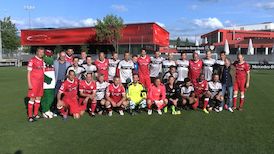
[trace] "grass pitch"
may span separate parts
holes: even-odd
[[[211,113],[207,115],[201,112],[187,111],[183,111],[182,115],[174,116],[170,114],[165,114],[161,116],[154,113],[151,117],[144,113],[133,117],[127,114],[122,117],[116,114],[112,117],[102,116],[98,116],[94,118],[90,118],[87,114],[79,120],[74,120],[70,117],[65,123],[60,117],[50,120],[42,119],[34,123],[28,123],[26,117],[26,111],[24,103],[24,99],[27,93],[26,68],[12,68],[6,67],[0,69],[0,105],[1,109],[0,114],[0,153],[3,154],[21,153],[25,154],[34,153],[43,153],[47,154],[52,153],[156,153],[274,153],[274,71],[252,71],[251,76],[251,84],[246,95],[246,101],[243,112],[238,112],[230,113],[226,111],[219,113]]]

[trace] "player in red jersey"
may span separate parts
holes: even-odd
[[[108,73],[109,63],[108,59],[105,58],[105,54],[104,52],[100,52],[98,57],[99,57],[94,63],[97,68],[97,73],[99,74],[103,74],[104,76],[104,80],[107,81],[108,81]]]
[[[150,79],[150,75],[149,66],[151,61],[150,57],[146,55],[146,52],[144,48],[143,50],[142,48],[141,55],[138,59],[137,61],[139,69],[138,71],[140,79],[140,83],[142,83],[147,89],[149,88],[151,83]]]
[[[207,113],[207,114],[209,113],[207,109],[208,104],[210,96],[210,94],[208,90],[208,83],[206,79],[205,81],[205,76],[204,74],[200,74],[200,75],[196,82],[194,82],[194,92],[199,101],[202,100],[203,100],[203,112]]]
[[[189,61],[189,75],[188,75],[191,80],[192,83],[194,84],[197,80],[202,72],[203,67],[203,63],[202,60],[200,60],[198,53],[194,52],[193,55],[193,59]]]
[[[236,73],[234,85],[233,90],[234,88],[233,105],[233,109],[236,109],[237,103],[237,99],[238,91],[240,91],[240,100],[239,111],[242,111],[243,109],[244,101],[245,95],[244,97],[245,91],[248,87],[249,89],[250,77],[250,68],[249,64],[244,61],[244,58],[242,54],[238,54],[237,57],[238,60],[234,63],[235,69],[236,67]]]
[[[71,69],[68,73],[68,77],[67,78],[62,84],[57,95],[57,107],[62,115],[64,120],[66,120],[68,115],[68,111],[72,116],[73,114],[74,119],[79,119],[80,117],[79,110],[78,95],[78,80],[75,76],[75,72],[72,70]]]
[[[80,99],[79,97],[80,109],[80,114],[83,115],[87,108],[87,104],[90,103],[90,105],[89,112],[91,116],[95,116],[96,102],[97,104],[95,96],[96,94],[96,83],[97,82],[93,81],[93,77],[92,73],[87,73],[86,75],[86,79],[81,81],[80,81],[79,85]]]
[[[154,84],[152,84],[148,90],[148,98],[147,102],[148,110],[148,115],[151,115],[152,113],[152,106],[154,103],[157,107],[157,111],[159,115],[162,115],[162,113],[161,109],[165,107],[167,105],[168,101],[166,98],[166,90],[164,84],[162,84],[160,78],[156,77],[158,78],[155,78]]]
[[[106,91],[106,99],[107,99],[106,103],[106,107],[108,110],[108,115],[111,116],[112,116],[112,108],[118,108],[119,112],[120,115],[124,115],[124,114],[123,110],[128,106],[128,102],[126,100],[126,93],[125,89],[121,83],[120,78],[116,76],[115,76],[113,80],[113,83],[109,85]]]
[[[66,51],[66,54],[65,61],[70,62],[68,63],[73,64],[73,54],[74,52],[72,48],[68,48]]]
[[[37,48],[36,55],[37,56],[35,56],[29,60],[27,69],[28,91],[28,96],[30,99],[28,102],[28,121],[31,122],[35,121],[35,120],[40,118],[40,116],[38,114],[40,106],[40,102],[41,98],[43,95],[43,90],[44,74],[44,70],[45,66],[44,62],[42,58],[44,54],[44,49],[42,48]]]

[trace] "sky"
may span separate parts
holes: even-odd
[[[47,28],[70,27],[75,27],[94,26],[96,23],[96,19],[102,19],[105,15],[110,14],[118,15],[123,18],[125,23],[152,22],[156,22],[170,32],[170,38],[173,39],[179,37],[185,39],[186,37],[192,40],[199,39],[201,35],[209,32],[213,30],[225,27],[266,22],[274,22],[274,0],[201,0],[0,0],[0,19],[6,16],[11,16],[12,20],[17,26],[19,30],[29,28],[29,14],[30,12],[31,28]],[[31,6],[35,9],[27,10],[27,6]]]

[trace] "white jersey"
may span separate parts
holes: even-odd
[[[115,60],[112,58],[110,59],[109,60],[109,70],[108,71],[109,79],[111,82],[116,74],[116,71],[118,64],[120,61],[121,60]]]
[[[177,69],[178,75],[177,81],[184,81],[184,79],[188,77],[188,73],[189,61],[187,60],[178,60],[176,61],[177,65]]]
[[[126,83],[126,80],[129,79],[132,81],[133,81],[132,78],[132,71],[134,68],[134,64],[132,60],[124,61],[126,60],[121,60],[118,65],[118,67],[120,75],[121,81],[122,83]]]
[[[209,81],[212,80],[213,68],[214,63],[215,65],[216,60],[214,59],[203,59],[203,63],[204,67],[203,68],[203,72],[205,76],[205,80]]]
[[[172,74],[170,72],[166,72],[163,77],[164,80],[168,80],[170,76],[173,76],[175,79],[175,81],[178,77],[178,73],[176,72]]]
[[[225,62],[223,60],[219,59],[217,61],[216,59],[216,64],[223,66],[225,65]]]
[[[106,89],[109,85],[109,83],[105,81],[101,83],[97,81],[96,84],[96,100],[101,100],[105,98],[106,90]]]
[[[81,65],[86,64],[86,60],[84,59],[79,59],[78,64]]]
[[[84,67],[81,66],[75,67],[72,65],[68,67],[66,75],[67,74],[68,76],[69,71],[72,70],[75,72],[77,78],[80,79],[82,78],[82,76],[85,72],[86,71]]]
[[[194,87],[193,86],[189,86],[188,88],[184,86],[181,88],[181,95],[187,97],[189,97],[192,91],[193,93],[194,91]]]
[[[162,65],[163,69],[163,73],[165,73],[169,71],[169,67],[172,66],[176,66],[176,64],[174,60],[164,60]]]
[[[88,73],[95,73],[97,70],[96,66],[92,64],[91,65],[85,64],[83,65],[82,65],[85,69],[87,74]]]
[[[162,57],[154,58],[156,57],[151,57],[150,70],[150,77],[158,77],[160,72],[162,72],[162,64],[164,60],[164,58]]]
[[[210,81],[208,84],[209,91],[210,91],[213,97],[217,94],[218,94],[218,91],[219,93],[222,89],[222,84],[220,82],[216,82]]]

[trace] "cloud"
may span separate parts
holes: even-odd
[[[198,0],[201,2],[219,2],[221,0]]]
[[[193,20],[193,24],[199,27],[200,28],[215,29],[219,28],[223,28],[224,26],[222,22],[217,18],[213,17],[214,18],[208,17],[210,18],[196,19]]]
[[[198,5],[194,5],[196,4],[190,6],[191,11],[192,10],[196,10],[198,7]]]
[[[120,12],[124,12],[128,11],[128,8],[124,5],[114,4],[110,7],[114,10]]]
[[[38,18],[33,18],[31,21],[31,27],[34,28],[49,28],[68,27],[84,27],[93,26],[96,24],[96,20],[92,18],[88,18],[79,20],[71,20],[66,18],[60,17],[36,17]],[[12,21],[16,24],[19,29],[29,28],[29,23],[27,19],[13,19]]]
[[[255,5],[257,8],[266,9],[274,9],[274,2],[273,1],[271,2],[263,2],[265,3],[260,2],[255,4]]]
[[[165,24],[160,22],[156,22],[158,25],[164,28],[165,26]]]

